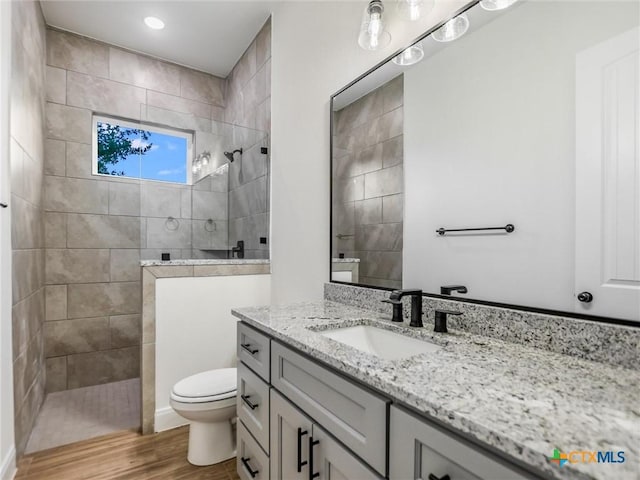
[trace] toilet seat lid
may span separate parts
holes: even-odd
[[[193,398],[216,397],[216,399],[224,399],[232,397],[236,395],[237,385],[237,368],[223,368],[202,372],[188,377],[176,383],[173,388],[173,393],[179,397],[188,398]]]

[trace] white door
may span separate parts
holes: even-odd
[[[576,312],[640,321],[640,118],[640,29],[636,28],[579,53],[576,59],[576,245],[575,308]],[[594,298],[590,303],[578,301],[580,292],[590,292]]]

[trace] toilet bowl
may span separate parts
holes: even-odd
[[[202,372],[186,378],[176,383],[172,390],[170,398],[170,405],[181,416],[190,421],[188,449],[188,460],[191,464],[199,466],[212,465],[236,456],[236,448],[231,421],[236,417],[236,404],[237,372],[236,368],[225,368]]]

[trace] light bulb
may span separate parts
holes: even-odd
[[[495,11],[505,9],[509,7],[514,4],[518,0],[480,0],[480,6],[484,9],[488,11]]]
[[[461,14],[445,23],[443,26],[431,34],[431,37],[438,42],[449,42],[457,39],[466,33],[469,27],[469,20],[465,14]]]
[[[156,30],[160,30],[164,28],[165,26],[164,22],[160,19],[156,17],[150,16],[144,19],[145,24],[150,28]]]
[[[392,39],[390,35],[386,30],[382,18],[382,14],[384,10],[381,0],[373,0],[368,4],[361,27],[360,34],[358,40],[359,45],[364,49],[369,50],[376,50],[387,47]]]
[[[393,63],[402,66],[407,66],[412,65],[420,61],[424,56],[424,50],[421,42],[419,42],[409,47],[399,54],[392,59]]]
[[[434,0],[399,0],[398,7],[399,16],[404,20],[411,21],[415,21],[428,14],[434,6]]]
[[[197,167],[194,163],[192,166],[192,173],[197,173],[198,171]]]

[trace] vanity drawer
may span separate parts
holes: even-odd
[[[269,458],[254,439],[241,421],[237,422],[237,473],[242,480],[269,480]]]
[[[402,410],[394,405],[391,409],[390,420],[389,454],[390,462],[390,480],[422,479],[434,478],[444,478],[447,474],[451,479],[462,480],[522,480],[535,478],[515,467],[511,468],[502,460],[484,453],[472,444],[461,441],[443,430],[430,425],[427,421]]]
[[[272,345],[271,376],[273,386],[383,476],[386,476],[386,445],[387,425],[386,418],[387,400],[334,373],[312,361],[274,341]]]
[[[237,398],[237,413],[239,418],[266,452],[269,453],[269,413],[270,409],[269,386],[260,378],[247,367],[243,363],[239,363],[237,369],[238,373]]]
[[[269,367],[270,357],[270,339],[265,335],[250,327],[243,323],[238,322],[238,345],[237,354],[238,358],[248,366],[256,373],[266,381],[269,382],[269,375],[270,371]]]

